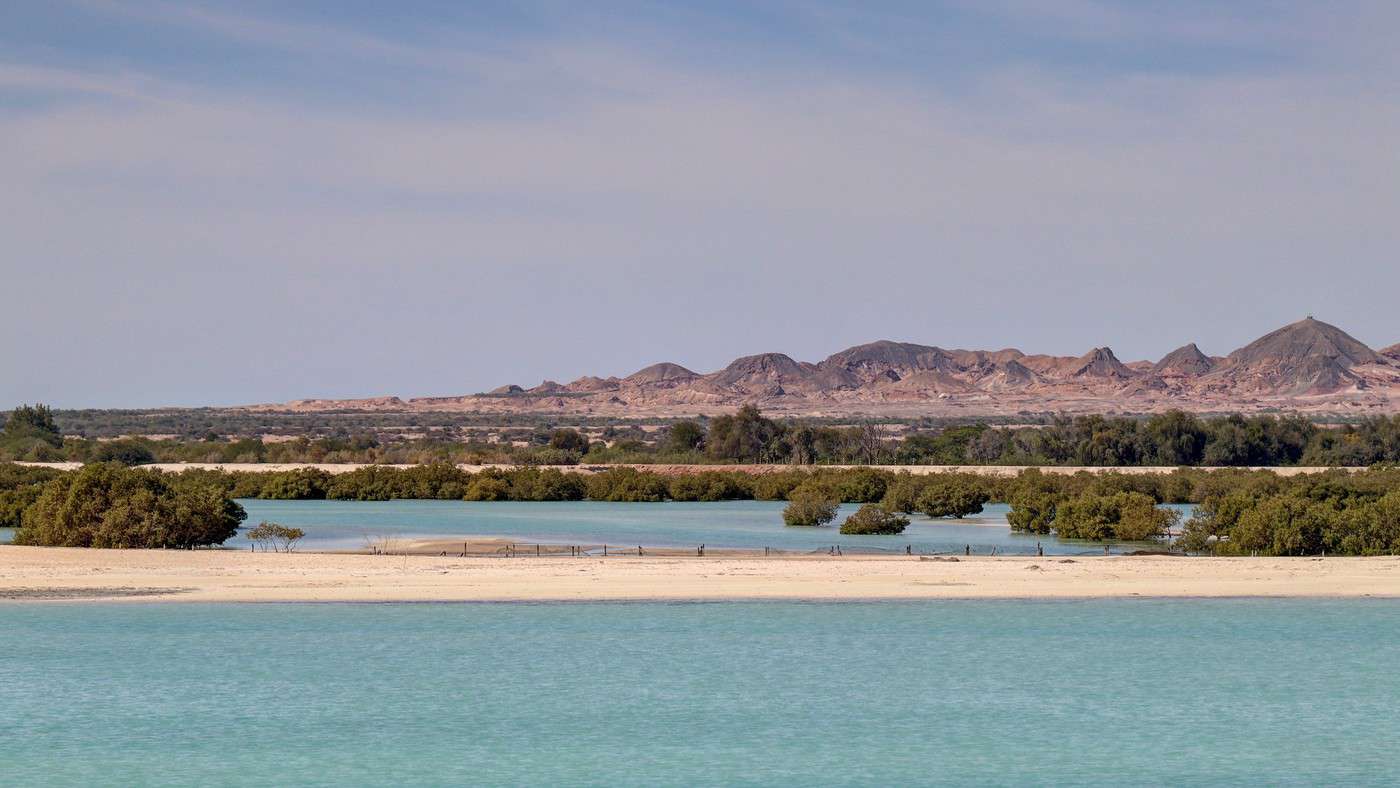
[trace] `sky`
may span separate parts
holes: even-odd
[[[1109,344],[1123,360],[1154,359],[1189,341],[1219,355],[1310,313],[1377,347],[1399,342],[1400,154],[1400,5],[1388,0],[1111,2],[1107,0],[946,0],[942,2],[593,2],[8,0],[0,8],[0,403],[43,401],[62,408],[248,404],[311,397],[452,395],[594,374],[623,376],[658,360],[712,372],[739,355],[775,351],[808,361],[872,339],[1071,355]]]

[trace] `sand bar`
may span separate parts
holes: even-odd
[[[276,554],[233,551],[126,551],[0,546],[0,603],[13,604],[84,599],[191,602],[332,602],[812,599],[1191,597],[1400,597],[1400,558],[1311,558],[1047,557],[963,558],[957,561],[909,557],[811,557],[770,559],[761,557],[463,558],[414,555],[375,555],[312,553]]]

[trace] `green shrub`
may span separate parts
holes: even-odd
[[[910,522],[909,518],[887,510],[876,504],[864,504],[858,511],[847,518],[840,528],[840,533],[852,535],[890,535],[902,533]]]
[[[510,499],[511,487],[505,480],[483,474],[472,480],[465,492],[464,499],[468,501],[504,501]]]
[[[757,475],[753,484],[753,495],[756,500],[766,500],[770,501],[787,500],[793,491],[812,476],[811,472],[801,471],[784,471],[775,473],[765,473]]]
[[[915,503],[917,510],[933,518],[947,517],[962,518],[971,514],[980,513],[990,496],[977,481],[960,476],[939,476],[928,478]]]
[[[100,443],[87,460],[94,463],[117,462],[127,466],[134,466],[144,464],[154,463],[157,458],[145,442],[135,439],[122,439]]]
[[[307,500],[324,499],[332,478],[330,474],[322,470],[311,468],[303,468],[289,471],[269,474],[255,496],[259,498],[278,500]]]
[[[37,500],[25,510],[15,543],[27,545],[113,548],[186,548],[220,544],[235,534],[246,513],[222,488],[171,479],[159,473],[126,468],[113,464],[91,465],[48,482]]]
[[[923,490],[925,477],[912,475],[907,472],[900,472],[886,486],[886,491],[881,503],[888,511],[908,513],[918,511],[917,504],[919,497]]]
[[[583,477],[575,473],[565,473],[556,468],[539,469],[534,468],[512,470],[508,476],[510,487],[510,499],[520,501],[560,501],[583,500],[587,491],[587,486]]]
[[[1069,499],[1057,505],[1054,517],[1055,531],[1061,538],[1104,540],[1144,541],[1163,537],[1180,516],[1177,511],[1159,509],[1152,498],[1142,493],[1132,492],[1122,492],[1111,495],[1083,495]]]
[[[641,471],[633,468],[624,467],[610,469],[587,478],[586,491],[588,499],[598,501],[637,502],[657,502],[665,500],[668,494],[666,478],[654,473]]]
[[[1041,534],[1049,534],[1054,526],[1056,508],[1063,496],[1054,493],[1023,490],[1015,493],[1010,502],[1011,508],[1007,516],[1011,530]]]
[[[883,500],[892,474],[871,468],[856,468],[838,473],[836,485],[836,492],[842,502],[859,503],[873,503]]]
[[[668,495],[673,501],[713,501],[749,499],[753,497],[753,491],[751,479],[745,475],[728,472],[707,471],[699,474],[681,474],[667,479]]]
[[[839,502],[815,492],[807,491],[796,491],[782,514],[785,524],[791,526],[818,526],[827,524],[835,518]]]

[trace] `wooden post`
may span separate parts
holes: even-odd
[[[538,558],[541,554],[541,545],[537,544],[536,549],[537,556]]]
[[[608,555],[608,551],[607,546],[605,543],[603,546],[603,554],[605,557]]]

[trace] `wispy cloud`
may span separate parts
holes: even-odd
[[[164,101],[178,90],[174,85],[148,75],[130,72],[114,74],[0,61],[0,89],[22,90],[47,95],[61,95],[96,96],[142,102]]]
[[[0,63],[0,88],[50,94],[51,99],[0,113],[0,202],[9,284],[56,296],[27,300],[1,318],[8,332],[41,322],[53,326],[42,343],[3,350],[6,368],[29,368],[43,352],[71,359],[43,392],[12,382],[11,398],[51,397],[110,365],[117,397],[151,403],[166,389],[191,402],[382,392],[388,378],[400,393],[450,393],[587,372],[625,372],[665,356],[703,369],[740,353],[775,348],[810,357],[877,336],[997,347],[1039,337],[1044,351],[1071,352],[1114,338],[1124,355],[1149,355],[1197,338],[1215,353],[1295,312],[1346,306],[1364,339],[1391,342],[1379,305],[1400,282],[1387,262],[1400,235],[1388,213],[1400,198],[1400,165],[1390,143],[1400,132],[1400,114],[1383,84],[1322,68],[1070,72],[1022,58],[986,63],[951,88],[918,74],[833,66],[804,81],[802,68],[711,67],[623,40],[526,40],[483,50],[390,39],[360,30],[187,6],[99,4],[103,12],[277,50],[341,54],[359,62],[350,80],[388,59],[422,75],[425,93],[410,103],[321,93],[307,84],[211,83],[157,62],[95,66]],[[1098,3],[1058,6],[1004,3],[987,12],[1057,29],[1093,25],[1146,32],[1151,18]],[[134,361],[125,344],[159,331],[167,356]],[[264,365],[228,371],[218,359],[244,357],[249,346],[263,348]],[[507,334],[510,346],[462,337]],[[53,322],[58,309],[82,319]]]

